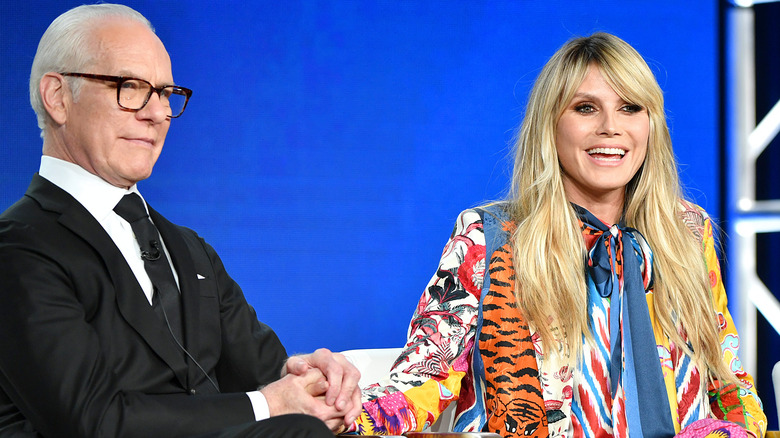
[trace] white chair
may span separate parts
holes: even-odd
[[[772,372],[772,377],[774,389],[778,419],[779,424],[780,422],[780,362],[777,362],[774,366]]]
[[[377,349],[359,349],[343,351],[341,353],[352,363],[356,366],[361,373],[359,384],[361,388],[377,382],[387,376],[393,364],[403,350],[402,348],[381,348]],[[455,407],[456,403],[451,403],[440,416],[437,420],[428,430],[432,432],[451,432],[454,421]]]
[[[360,349],[348,350],[340,352],[356,367],[357,367],[361,374],[359,385],[362,388],[372,383],[376,383],[387,375],[394,362],[403,350],[402,348],[378,348],[376,349]]]

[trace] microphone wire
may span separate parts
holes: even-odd
[[[187,349],[179,341],[174,334],[166,313],[165,308],[162,304],[159,304],[162,310],[166,325],[174,341],[177,345],[192,361],[200,370],[206,378],[216,390],[219,394],[221,392],[219,388],[212,378],[208,374],[205,370]],[[159,292],[155,286],[155,293],[158,294]]]

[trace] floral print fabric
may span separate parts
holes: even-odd
[[[480,213],[476,210],[466,210],[460,214],[450,239],[445,247],[437,270],[422,294],[409,328],[407,346],[386,378],[363,389],[363,413],[350,430],[366,434],[397,434],[422,429],[432,424],[449,403],[457,402],[456,430],[480,431],[491,414],[491,406],[485,406],[484,393],[485,382],[475,377],[485,372],[473,369],[472,353],[477,339],[478,312],[485,272],[485,240]],[[756,436],[762,436],[767,423],[754,389],[752,378],[743,371],[736,353],[738,338],[726,305],[726,297],[721,280],[710,219],[701,208],[682,202],[681,214],[691,230],[702,240],[704,255],[710,274],[714,306],[721,322],[721,344],[724,357],[743,384],[743,388],[719,388],[716,381],[703,391],[698,372],[686,357],[657,329],[655,334],[673,418],[677,432],[705,418],[724,419],[742,426]],[[579,383],[594,376],[584,376],[581,369],[571,370],[551,359],[545,360],[538,337],[533,336],[540,382],[548,415],[551,408],[555,411],[556,422],[549,425],[549,436],[596,436],[600,431],[587,429],[571,411],[571,400],[577,393]],[[652,294],[647,294],[652,321]]]

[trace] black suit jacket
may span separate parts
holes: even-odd
[[[0,417],[0,433],[33,429],[44,436],[144,436],[191,436],[254,420],[251,404],[244,393],[277,379],[287,354],[274,332],[259,321],[237,285],[228,275],[215,251],[192,230],[172,224],[151,208],[150,214],[167,246],[179,278],[183,310],[185,346],[198,363],[186,358],[150,305],[126,261],[104,229],[71,195],[36,174],[24,197],[0,215]],[[204,372],[219,386],[219,391],[207,380]]]

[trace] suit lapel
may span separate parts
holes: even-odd
[[[181,353],[153,310],[128,264],[110,237],[92,215],[79,203],[63,190],[36,174],[26,194],[39,202],[43,208],[60,213],[59,222],[86,241],[97,251],[104,262],[109,275],[114,285],[117,302],[120,312],[128,323],[136,330],[147,343],[172,369],[183,387],[187,388],[186,364]]]

